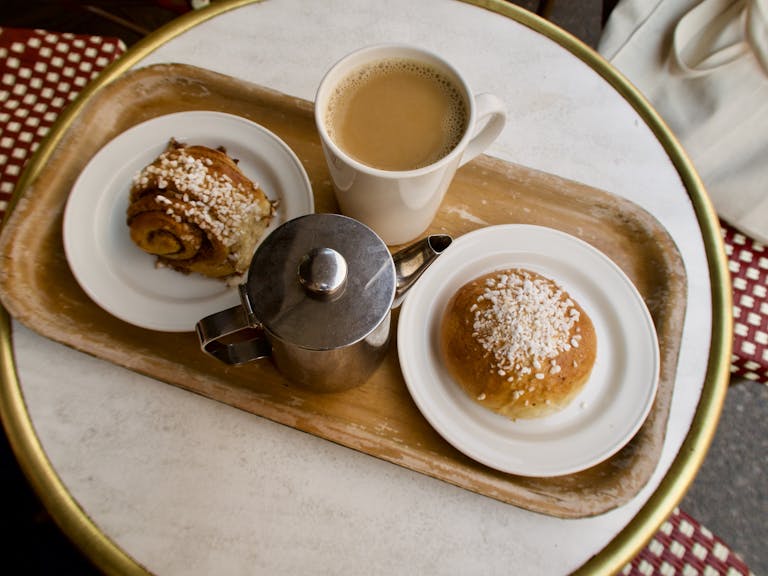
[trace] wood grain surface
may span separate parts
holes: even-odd
[[[661,357],[660,386],[650,415],[637,435],[615,456],[583,472],[552,478],[523,477],[498,472],[469,459],[442,439],[420,414],[403,383],[394,340],[383,363],[366,384],[346,392],[322,395],[290,387],[267,360],[240,367],[227,367],[202,353],[194,333],[167,334],[143,329],[118,320],[94,304],[78,285],[67,264],[62,241],[62,214],[70,190],[79,173],[101,147],[130,126],[160,115],[186,110],[217,110],[247,117],[277,134],[295,151],[311,179],[317,212],[335,212],[337,208],[314,124],[312,103],[192,66],[170,64],[153,66],[128,73],[93,95],[80,115],[67,127],[46,167],[23,191],[0,237],[0,297],[11,315],[38,333],[84,352],[188,390],[504,502],[554,516],[572,518],[601,514],[627,502],[646,484],[659,460],[672,396],[686,300],[686,277],[681,257],[667,232],[652,216],[629,201],[597,189],[486,156],[479,157],[459,170],[430,232],[448,232],[455,237],[479,227],[505,223],[527,223],[552,227],[580,237],[612,258],[634,282],[650,310],[659,338]]]

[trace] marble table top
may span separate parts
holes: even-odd
[[[657,129],[588,62],[600,58],[571,38],[571,51],[539,31],[493,10],[454,0],[389,0],[385,2],[270,0],[261,3],[225,2],[210,19],[195,13],[193,27],[182,22],[129,51],[124,64],[135,68],[161,62],[181,62],[215,70],[310,100],[324,71],[338,58],[361,45],[387,41],[414,43],[440,53],[466,75],[475,90],[499,94],[509,107],[509,123],[489,153],[500,158],[588,184],[628,198],[654,214],[670,232],[683,257],[690,287],[675,391],[661,460],[649,484],[629,504],[594,518],[564,520],[533,513],[483,497],[123,369],[48,341],[14,322],[13,337],[20,386],[35,433],[62,485],[97,529],[139,565],[156,574],[353,573],[520,573],[570,574],[606,548],[641,512],[648,522],[634,532],[649,536],[683,494],[676,488],[660,496],[653,493],[665,481],[695,418],[703,389],[721,386],[708,373],[714,332],[721,329],[714,320],[708,232],[701,227],[711,216],[706,199],[690,192]],[[643,542],[633,541],[626,550],[612,551],[608,564],[634,552]],[[695,472],[695,462],[686,466],[681,483]],[[503,2],[487,2],[504,13]],[[661,514],[654,525],[654,509]]]

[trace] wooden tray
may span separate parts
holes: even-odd
[[[111,362],[270,419],[499,500],[539,512],[562,517],[582,517],[602,513],[629,501],[649,479],[661,452],[673,388],[686,296],[685,266],[671,238],[653,217],[628,201],[587,186],[488,157],[480,157],[459,170],[430,232],[447,231],[456,237],[477,227],[503,223],[529,223],[555,227],[586,240],[616,261],[636,284],[654,318],[661,349],[661,382],[650,417],[633,440],[614,457],[584,472],[553,478],[520,477],[495,471],[464,456],[441,438],[424,419],[410,397],[400,371],[394,341],[384,363],[367,383],[355,390],[331,395],[314,394],[289,388],[268,360],[230,368],[202,354],[194,333],[168,334],[142,329],[120,321],[96,306],[79,287],[67,264],[62,245],[62,214],[70,189],[82,169],[101,146],[132,125],[166,113],[198,109],[219,110],[250,118],[278,134],[297,154],[311,178],[318,212],[337,211],[313,119],[312,103],[188,65],[155,65],[127,74],[95,94],[75,121],[68,127],[40,176],[20,193],[20,199],[0,238],[0,253],[3,258],[0,285],[3,302],[13,316],[40,334]]]

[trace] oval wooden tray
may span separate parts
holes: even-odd
[[[227,367],[202,354],[194,333],[168,335],[139,328],[118,320],[95,305],[80,288],[67,265],[61,238],[62,212],[70,190],[79,173],[101,146],[130,126],[161,114],[194,109],[218,110],[244,116],[274,131],[296,152],[311,179],[318,213],[337,210],[314,123],[311,103],[202,69],[173,64],[153,66],[128,73],[90,98],[80,115],[66,130],[47,166],[23,191],[0,237],[0,251],[4,263],[0,276],[3,303],[14,317],[44,336],[138,372],[507,503],[559,517],[583,517],[603,513],[628,501],[646,484],[660,457],[674,383],[686,296],[686,277],[681,257],[667,232],[651,215],[626,200],[597,189],[483,155],[459,170],[430,232],[448,232],[456,237],[478,227],[503,223],[528,223],[553,227],[582,238],[608,255],[628,274],[644,298],[654,319],[661,348],[661,381],[651,414],[638,434],[616,456],[586,471],[556,478],[530,478],[501,473],[474,462],[445,442],[421,415],[409,395],[399,368],[394,341],[383,364],[366,384],[354,390],[324,396],[289,388],[268,360],[237,368]]]

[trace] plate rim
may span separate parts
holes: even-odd
[[[530,477],[555,477],[579,472],[603,462],[621,450],[638,432],[650,414],[659,386],[661,362],[658,336],[650,312],[635,285],[618,265],[604,253],[589,243],[573,235],[551,227],[531,224],[502,224],[488,226],[471,231],[457,238],[441,257],[427,270],[405,299],[398,323],[398,356],[406,386],[419,410],[436,432],[455,448],[475,461],[502,472]],[[408,348],[413,348],[415,335],[413,316],[418,316],[417,308],[422,293],[444,268],[449,269],[449,263],[456,265],[453,261],[461,255],[460,251],[469,243],[482,243],[483,236],[504,235],[543,234],[572,244],[587,252],[612,271],[631,295],[645,327],[643,338],[649,348],[651,365],[649,380],[646,384],[642,408],[634,413],[632,426],[601,450],[600,454],[566,466],[546,465],[520,465],[473,449],[472,440],[466,440],[472,433],[465,430],[457,432],[457,426],[447,427],[441,419],[445,417],[434,398],[430,398],[429,389],[433,388],[444,395],[445,382],[438,384],[419,382],[419,376],[436,376],[425,368],[431,365],[426,354],[421,368],[414,366],[413,354]],[[446,385],[456,390],[462,404],[476,407],[470,409],[485,413],[488,419],[504,419],[473,402],[455,383]],[[427,326],[420,349],[428,352],[436,336]],[[459,263],[455,273],[442,275],[443,282],[447,283],[471,265]],[[434,325],[436,311],[431,307],[432,314],[418,319]],[[548,418],[557,418],[558,413],[548,417],[519,422],[546,422]],[[479,274],[464,276],[463,284]],[[433,300],[438,300],[442,292],[438,291]],[[502,267],[493,265],[488,271]]]
[[[78,284],[95,304],[116,318],[138,327],[162,332],[177,333],[194,331],[194,325],[178,318],[167,319],[160,315],[134,314],[107,301],[102,294],[115,284],[107,282],[104,288],[95,287],[92,273],[88,271],[89,266],[85,261],[86,252],[99,265],[104,259],[95,259],[94,255],[105,247],[95,248],[88,252],[83,246],[83,238],[78,239],[77,227],[82,227],[82,220],[75,221],[81,203],[88,200],[98,203],[106,200],[116,206],[120,206],[120,195],[111,184],[96,191],[82,191],[83,184],[116,149],[129,144],[136,154],[113,170],[126,170],[144,154],[150,159],[137,169],[152,161],[147,152],[138,149],[140,141],[145,140],[147,149],[163,146],[175,135],[170,133],[180,123],[189,122],[193,131],[200,130],[199,123],[204,122],[203,133],[196,137],[210,139],[218,135],[252,151],[254,159],[259,157],[258,147],[253,145],[253,141],[264,143],[285,157],[286,164],[292,167],[292,178],[303,185],[302,193],[296,195],[302,205],[301,214],[287,215],[286,220],[305,213],[313,213],[315,209],[314,195],[311,182],[305,168],[292,148],[279,136],[261,124],[242,116],[226,112],[204,109],[173,112],[152,117],[127,128],[102,145],[92,156],[81,170],[71,188],[65,204],[62,223],[62,236],[65,255],[70,269]],[[222,302],[222,309],[237,302],[237,291],[234,285],[229,286],[221,281],[200,276],[196,282],[221,283],[221,292],[203,300]],[[89,222],[86,234],[97,236],[98,221],[95,216]],[[156,143],[153,130],[163,130],[169,134],[158,134]],[[112,217],[118,208],[114,207],[105,213]],[[233,126],[240,126],[242,131],[225,129]],[[182,142],[195,138],[179,137]],[[101,277],[111,275],[106,269]],[[211,128],[218,122],[222,127]],[[205,316],[208,312],[202,312],[199,317]],[[105,248],[112,251],[116,248]]]

